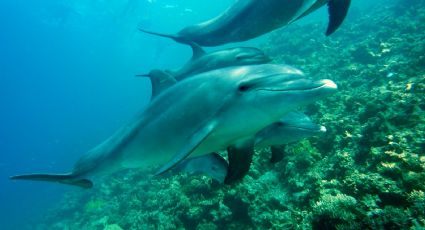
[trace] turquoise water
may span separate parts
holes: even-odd
[[[338,94],[322,102],[303,108],[314,120],[328,128],[327,136],[311,138],[286,147],[287,155],[283,162],[273,166],[266,162],[268,150],[259,150],[249,174],[239,185],[222,187],[211,182],[208,178],[179,175],[171,178],[148,180],[145,174],[133,171],[105,179],[101,186],[87,190],[47,183],[8,180],[11,175],[29,172],[65,172],[86,151],[105,139],[148,104],[151,84],[145,79],[135,78],[134,74],[145,73],[154,68],[179,68],[190,56],[190,48],[172,41],[140,33],[136,28],[140,25],[152,30],[174,32],[187,25],[206,20],[221,12],[234,1],[220,0],[210,4],[200,1],[136,1],[26,1],[0,1],[0,101],[1,106],[0,153],[0,229],[102,229],[118,225],[124,229],[163,229],[186,228],[191,229],[254,228],[329,228],[352,229],[371,228],[382,229],[419,228],[425,226],[424,201],[424,90],[424,1],[354,1],[343,25],[333,36],[323,37],[327,19],[325,8],[286,28],[247,42],[225,46],[251,45],[262,49],[278,63],[287,63],[301,69],[311,77],[333,79],[340,87]]]

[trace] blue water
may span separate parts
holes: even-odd
[[[157,31],[175,32],[186,25],[205,20],[215,16],[234,1],[228,0],[215,0],[213,4],[206,5],[205,1],[193,0],[113,0],[109,1],[99,0],[41,0],[35,1],[16,0],[12,1],[0,1],[0,148],[0,229],[31,229],[31,225],[46,213],[49,208],[60,200],[64,193],[78,188],[47,183],[11,181],[7,178],[14,174],[34,172],[64,172],[71,169],[73,164],[82,154],[107,137],[148,103],[150,92],[150,85],[147,80],[133,77],[135,74],[148,72],[151,68],[176,68],[185,62],[190,56],[190,48],[172,41],[140,33],[137,29],[138,25]],[[373,3],[356,0],[349,14],[353,15]],[[326,20],[323,9],[305,20]]]

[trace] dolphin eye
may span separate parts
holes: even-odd
[[[241,84],[238,88],[239,91],[244,92],[248,90],[250,88],[249,85],[245,84]]]
[[[248,55],[242,54],[236,56],[236,60],[242,60],[248,58]]]

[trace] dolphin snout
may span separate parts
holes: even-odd
[[[337,89],[337,85],[331,80],[327,79],[326,79],[319,81],[323,84],[322,88],[323,87],[331,89],[335,89],[335,90]]]

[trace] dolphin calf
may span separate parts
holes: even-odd
[[[197,24],[185,27],[176,34],[173,35],[154,32],[139,28],[143,32],[170,38],[180,43],[188,44],[194,42],[202,46],[217,46],[229,43],[245,41],[262,35],[291,23],[311,13],[324,5],[328,4],[329,22],[326,32],[327,36],[333,33],[342,23],[348,11],[351,0],[257,0],[238,0],[224,12],[216,17],[207,21]]]
[[[275,163],[281,160],[284,156],[283,145],[326,132],[326,128],[312,122],[310,118],[304,114],[299,112],[294,111],[288,113],[278,121],[264,128],[255,135],[255,147],[270,147],[272,155],[271,162]],[[174,167],[173,173],[184,172],[190,174],[200,174],[209,176],[220,183],[225,183],[228,172],[228,164],[226,160],[217,153],[213,153],[187,159],[186,159]]]
[[[282,159],[284,155],[283,149],[283,145],[301,140],[301,139],[321,134],[326,132],[326,127],[313,123],[309,117],[302,113],[294,111],[288,113],[278,121],[266,127],[260,131],[256,135],[256,139],[255,146],[262,148],[270,146],[270,150],[272,155],[270,162],[275,163]]]
[[[81,157],[76,163],[72,171],[64,174],[31,174],[12,176],[11,179],[36,180],[56,182],[88,188],[93,186],[92,179],[98,175],[110,173],[129,168],[158,168],[156,175],[166,172],[188,157],[195,157],[226,149],[229,153],[229,163],[236,166],[232,175],[237,175],[248,168],[251,161],[253,146],[255,142],[255,135],[262,129],[278,120],[285,114],[299,106],[316,100],[335,91],[337,87],[335,83],[330,80],[313,80],[306,78],[300,70],[284,65],[263,64],[250,66],[230,67],[207,72],[184,80],[170,87],[153,99],[147,108],[126,125],[120,129],[116,133]],[[231,159],[243,159],[237,164]]]
[[[192,57],[181,69],[174,71],[167,70],[166,72],[174,77],[178,81],[188,77],[196,74],[226,67],[259,64],[263,64],[267,63],[272,60],[264,54],[264,52],[259,49],[252,47],[240,47],[224,49],[208,53],[203,50],[200,46],[194,43],[190,43],[193,53]],[[138,75],[136,76],[147,76],[150,74],[154,74],[159,72],[153,72],[153,73]]]

